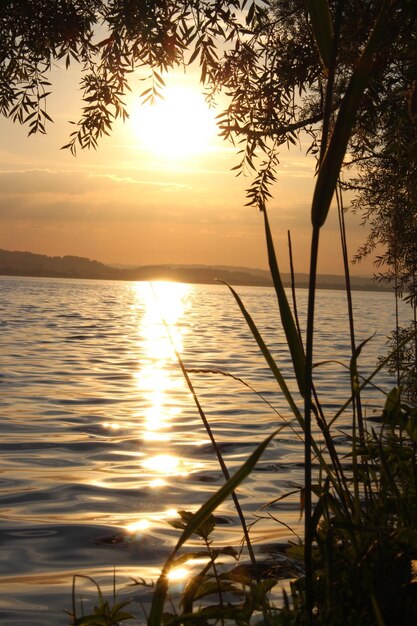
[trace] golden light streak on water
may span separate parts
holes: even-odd
[[[129,524],[125,527],[128,532],[133,533],[145,530],[151,527],[151,523],[149,520],[144,518],[136,521]]]
[[[146,488],[154,490],[162,490],[168,487],[174,477],[187,478],[190,474],[204,466],[200,461],[186,457],[182,458],[178,455],[177,436],[171,426],[181,420],[184,403],[188,390],[179,367],[176,350],[181,353],[183,349],[183,340],[186,328],[182,320],[186,319],[190,286],[173,283],[142,284],[134,285],[136,305],[138,311],[137,344],[141,347],[139,359],[135,353],[137,366],[133,374],[133,398],[137,397],[139,401],[125,417],[117,415],[102,422],[102,426],[115,435],[137,441],[136,450],[114,450],[115,468],[120,464],[116,457],[130,456],[137,467],[137,472],[130,471],[125,483],[118,478],[118,484],[128,488]],[[140,541],[161,527],[167,527],[167,522],[179,514],[173,509],[144,518],[132,512],[125,514],[121,525],[134,541]],[[106,476],[95,476],[92,482],[97,487],[110,489],[114,487],[112,471]]]
[[[168,433],[146,432],[143,435],[143,440],[151,442],[152,441],[169,441],[170,437]]]
[[[121,425],[117,423],[111,422],[103,422],[102,425],[105,428],[107,428],[111,430],[119,430],[121,427]]]
[[[185,476],[189,474],[191,469],[195,469],[198,464],[191,464],[184,461],[176,456],[168,454],[157,454],[142,461],[142,466],[147,469],[166,476]]]
[[[139,363],[140,367],[136,374],[136,383],[138,390],[144,398],[147,406],[143,412],[145,436],[148,441],[161,439],[152,435],[157,431],[169,429],[170,419],[180,413],[180,408],[169,406],[170,395],[184,388],[184,382],[182,378],[172,376],[168,366],[177,360],[175,350],[181,351],[183,347],[182,338],[185,332],[185,328],[180,328],[179,323],[184,315],[186,306],[186,302],[190,287],[182,284],[161,282],[147,285],[138,285],[136,289],[138,305],[144,304],[144,309],[138,333],[143,355]]]
[[[190,571],[188,568],[184,567],[180,567],[172,569],[167,576],[170,581],[173,582],[178,582],[183,581],[189,577],[190,575]]]
[[[131,521],[124,526],[125,530],[130,533],[136,535],[151,528],[162,521],[163,522],[173,518],[178,517],[178,513],[176,509],[170,508],[160,513],[155,513],[149,517],[140,517],[139,519],[135,519]]]
[[[154,479],[149,482],[149,486],[152,488],[157,488],[166,486],[168,483],[164,480],[160,478],[155,478],[157,479]]]

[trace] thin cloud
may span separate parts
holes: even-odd
[[[97,179],[103,179],[118,183],[152,187],[171,188],[182,190],[191,190],[192,186],[186,184],[180,183],[167,182],[157,181],[149,181],[141,179],[136,179],[130,176],[118,176],[114,174],[105,174],[89,172],[87,176],[88,178]]]

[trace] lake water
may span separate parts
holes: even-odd
[[[194,510],[223,483],[223,477],[176,358],[173,343],[188,369],[221,370],[243,380],[266,398],[285,419],[291,420],[290,413],[230,292],[223,286],[211,286],[15,278],[1,278],[1,339],[0,408],[1,412],[0,471],[1,506],[0,623],[9,626],[58,626],[69,621],[62,609],[71,609],[71,584],[74,573],[94,576],[106,588],[111,587],[115,567],[118,586],[124,590],[132,577],[153,580],[179,535],[168,523],[180,509]],[[192,372],[190,376],[230,471],[239,467],[258,443],[282,423],[282,418],[243,383],[219,373]],[[250,531],[257,554],[268,557],[277,545],[292,537],[289,531],[259,507],[302,484],[303,451],[298,429],[285,427],[269,447],[254,471],[239,489],[239,497],[248,522],[261,518]],[[361,354],[360,371],[367,376],[385,349],[386,336],[394,326],[394,299],[389,293],[353,292],[358,342],[374,335]],[[348,363],[349,355],[345,294],[337,291],[319,291],[317,299],[317,333],[315,343],[315,362],[333,358]],[[237,289],[284,373],[294,385],[273,289],[241,287]],[[349,396],[348,374],[340,365],[332,364],[318,368],[315,381],[329,417]],[[232,502],[226,501],[217,512],[216,542],[238,547],[242,534]],[[299,497],[295,494],[269,509],[275,517],[299,531]],[[369,417],[382,402],[380,391],[369,390],[364,404]],[[307,291],[298,290],[298,305],[302,326],[305,319]],[[393,383],[381,372],[375,380],[387,391]],[[130,589],[135,612],[140,613],[138,591]],[[80,592],[89,593],[87,581],[80,582]],[[410,311],[403,305],[401,315],[407,319]]]

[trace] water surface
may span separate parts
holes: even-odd
[[[57,626],[69,623],[62,609],[71,607],[71,581],[74,573],[93,575],[105,586],[111,585],[114,567],[119,585],[124,588],[131,577],[153,579],[179,535],[168,523],[181,509],[194,510],[223,483],[223,477],[174,352],[180,353],[230,471],[239,467],[258,443],[291,415],[229,290],[222,286],[209,286],[17,278],[2,278],[0,299],[2,334],[1,344],[0,405],[1,415],[0,472],[1,506],[0,623],[9,626]],[[250,532],[259,555],[267,555],[291,536],[286,524],[299,531],[299,496],[295,494],[270,508],[275,520],[259,507],[302,484],[303,452],[298,428],[284,427],[238,494],[249,523],[259,519]],[[374,335],[361,354],[360,368],[364,377],[372,371],[380,354],[384,354],[386,336],[394,326],[394,302],[390,293],[353,292],[358,342]],[[318,291],[315,362],[331,359],[348,363],[350,342],[347,329],[345,295],[338,291]],[[295,393],[295,387],[272,288],[241,288],[237,289]],[[350,394],[347,370],[335,363],[317,368],[316,381],[328,415],[332,416]],[[227,501],[217,513],[216,542],[239,547],[242,533],[232,503]],[[382,404],[380,391],[368,391],[365,404],[368,417]],[[300,322],[305,323],[306,291],[298,291]],[[387,391],[392,381],[382,372],[375,381]],[[275,411],[238,378],[243,380],[273,405]],[[134,608],[140,612],[136,593]],[[409,315],[405,305],[401,315]]]

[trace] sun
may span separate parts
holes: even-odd
[[[197,89],[190,86],[170,86],[164,90],[162,99],[153,104],[145,104],[137,107],[133,119],[133,126],[139,142],[139,148],[143,148],[152,153],[170,160],[180,160],[209,152],[214,144],[218,132],[215,121],[215,111],[209,107],[204,97]]]

